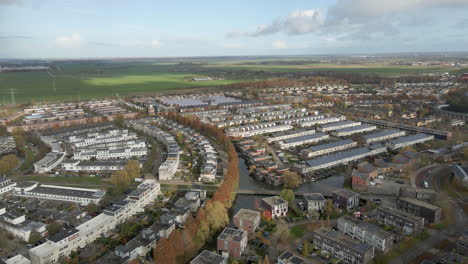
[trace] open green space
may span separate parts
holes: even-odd
[[[174,89],[209,86],[213,86],[232,83],[239,80],[219,80],[196,82],[191,82],[192,77],[206,76],[189,72],[177,72],[174,65],[164,65],[145,63],[108,63],[78,62],[76,63],[57,63],[52,66],[56,68],[50,71],[53,77],[46,72],[0,72],[0,91],[4,96],[0,101],[4,100],[7,104],[11,102],[7,90],[11,88],[16,89],[16,103],[32,103],[56,101],[71,101],[76,100],[120,96],[132,94],[155,94],[162,91],[168,91]],[[53,82],[55,76],[55,90]]]
[[[363,74],[375,74],[384,76],[399,75],[432,72],[440,72],[447,71],[447,68],[439,67],[417,66],[404,66],[382,65],[364,65],[360,64],[350,65],[317,64],[295,65],[263,65],[229,64],[220,64],[218,65],[205,65],[206,68],[210,68],[238,70],[242,69],[247,70],[260,70],[272,72],[309,72],[313,71],[322,72],[330,71],[339,72]]]
[[[51,67],[50,74],[46,72],[0,72],[0,93],[2,93],[0,104],[10,104],[11,100],[7,90],[11,88],[16,89],[16,103],[35,103],[61,101],[70,101],[142,94],[147,95],[156,95],[162,92],[175,91],[179,89],[210,87],[244,81],[260,80],[264,78],[271,78],[276,76],[262,73],[282,72],[286,73],[315,72],[335,72],[361,74],[376,74],[382,76],[396,76],[420,73],[443,72],[449,71],[458,74],[467,70],[437,66],[416,66],[394,65],[379,62],[367,63],[352,63],[346,60],[341,63],[324,62],[315,64],[311,59],[289,58],[285,61],[264,58],[248,60],[237,60],[229,59],[198,62],[194,59],[193,63],[189,61],[173,62],[169,63],[165,62],[93,61],[60,61],[43,64]],[[219,80],[192,82],[192,77],[203,77],[205,76],[220,78]],[[0,113],[7,114],[3,109]]]

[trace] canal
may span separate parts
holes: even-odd
[[[338,174],[324,179],[313,182],[308,182],[303,184],[294,191],[297,191],[328,193],[333,190],[343,187],[344,179],[344,174]],[[239,189],[258,190],[281,190],[282,186],[272,186],[265,183],[256,181],[255,178],[250,176],[246,162],[242,157],[239,157],[239,174],[240,178],[239,183]],[[251,209],[256,209],[260,204],[260,200],[267,196],[257,195],[246,195],[238,194],[232,208],[232,215],[242,208]]]

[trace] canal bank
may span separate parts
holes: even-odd
[[[314,182],[306,182],[294,190],[298,192],[316,192],[328,194],[335,190],[343,187],[344,181],[344,174],[337,174],[324,179],[318,180]],[[253,177],[249,175],[248,167],[245,161],[242,157],[239,157],[239,161],[238,165],[239,171],[239,190],[257,190],[261,191],[266,190],[282,191],[282,186],[275,186],[269,185],[263,182],[259,182]],[[232,208],[231,209],[232,211],[230,215],[233,215],[242,208],[251,209],[255,210],[260,204],[260,200],[268,196],[265,195],[256,195],[238,194]]]

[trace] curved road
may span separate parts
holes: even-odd
[[[406,250],[405,252],[390,262],[392,264],[408,263],[412,260],[428,251],[438,244],[442,241],[452,236],[457,237],[462,234],[464,230],[468,228],[468,217],[464,212],[463,207],[466,202],[463,198],[459,198],[455,199],[450,199],[449,202],[453,205],[454,223],[442,230],[427,229],[431,236],[431,237]],[[438,192],[444,191],[444,187],[448,180],[450,173],[448,164],[441,164],[439,165],[424,168],[416,173],[415,183],[415,187],[424,188],[424,180],[428,183],[429,187]]]

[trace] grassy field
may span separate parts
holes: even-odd
[[[0,98],[0,104],[3,99],[10,104],[10,97],[7,93],[7,89],[12,88],[17,89],[16,103],[30,103],[48,101],[59,101],[111,97],[117,94],[121,96],[132,94],[154,94],[158,92],[181,88],[209,86],[233,83],[237,80],[210,81],[193,83],[191,79],[195,75],[188,73],[181,73],[173,71],[174,65],[156,65],[148,63],[89,63],[69,64],[61,63],[58,69],[52,72],[56,79],[56,90],[53,89],[53,78],[46,72],[22,72],[0,73],[0,91],[4,98]]]
[[[365,65],[359,64],[347,65],[325,64],[288,65],[261,65],[239,64],[220,64],[216,65],[205,65],[204,67],[210,68],[227,69],[238,69],[261,70],[273,72],[300,72],[319,71],[317,72],[329,71],[364,74],[376,74],[384,76],[399,75],[404,74],[447,71],[447,68],[437,67],[411,66],[407,66],[375,65]]]
[[[152,95],[176,89],[192,88],[222,85],[252,79],[265,78],[258,74],[236,75],[225,75],[235,79],[217,80],[202,82],[191,82],[191,77],[210,76],[212,71],[216,71],[217,76],[224,76],[223,71],[242,70],[256,71],[261,70],[268,72],[314,72],[329,71],[366,74],[376,74],[384,76],[392,76],[405,74],[448,71],[448,68],[416,66],[393,66],[380,63],[358,64],[329,64],[323,63],[317,64],[303,64],[299,58],[287,62],[291,64],[250,64],[268,61],[268,59],[242,61],[238,60],[213,61],[183,65],[176,63],[130,62],[93,61],[55,62],[51,64],[55,69],[51,71],[55,78],[55,91],[53,84],[53,77],[46,72],[0,72],[0,104],[11,102],[7,89],[13,88],[17,90],[16,103],[32,103],[88,99],[139,94],[147,94]],[[455,69],[456,73],[468,71],[468,69]]]

